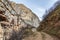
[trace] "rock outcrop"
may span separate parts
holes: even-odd
[[[28,8],[23,5],[24,4],[17,4],[8,0],[0,0],[0,40],[23,40],[21,39],[25,36],[23,36],[25,32],[26,34],[25,30],[27,29],[30,29],[38,27],[40,22],[39,18]]]

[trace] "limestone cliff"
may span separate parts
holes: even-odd
[[[38,27],[40,22],[39,18],[28,8],[24,5],[22,4],[17,4],[8,0],[0,0],[0,40],[22,40],[22,38],[24,34],[26,29],[30,29]]]

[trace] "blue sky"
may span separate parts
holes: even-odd
[[[32,10],[39,18],[41,20],[43,15],[44,15],[46,10],[48,10],[52,5],[53,7],[53,4],[58,0],[10,0],[15,2],[18,3],[22,3],[23,4]]]

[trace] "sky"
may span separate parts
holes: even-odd
[[[16,2],[16,3],[20,3],[24,4],[24,5],[32,10],[32,12],[33,12],[38,16],[41,21],[42,19],[42,18],[45,13],[45,11],[52,7],[55,2],[59,0],[10,0]]]

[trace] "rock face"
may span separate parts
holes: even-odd
[[[26,29],[29,29],[38,27],[40,22],[39,18],[28,8],[26,7],[22,4],[17,4],[8,0],[0,0],[0,40],[22,40],[23,34],[24,34]]]
[[[32,25],[32,26],[37,27],[39,26],[39,22],[40,21],[39,18],[30,9],[24,6],[23,4],[17,4],[13,2],[10,2],[10,4],[13,9],[13,10],[10,11],[12,12],[13,15],[17,16],[17,18],[15,17],[15,19],[18,19],[18,20],[15,20],[16,25],[21,23],[17,23],[17,21],[19,22],[19,21],[21,21],[22,18],[27,24]],[[16,13],[14,14],[14,12]],[[11,9],[11,8],[10,8]]]

